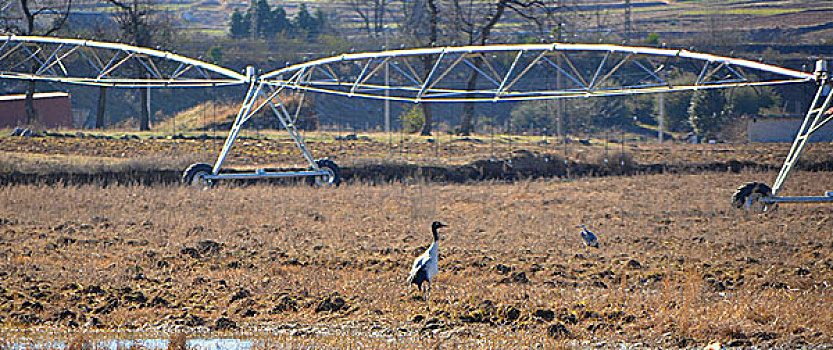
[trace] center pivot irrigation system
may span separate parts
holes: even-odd
[[[734,206],[764,211],[778,203],[833,202],[833,191],[818,197],[777,197],[778,193],[811,135],[831,120],[831,83],[827,61],[818,61],[813,74],[752,61],[681,50],[596,44],[535,44],[424,48],[348,54],[300,63],[260,75],[250,66],[244,75],[219,66],[167,52],[121,44],[72,39],[26,36],[0,36],[0,78],[43,81],[124,88],[190,88],[247,85],[248,89],[221,151],[213,165],[193,164],[183,173],[183,181],[191,185],[208,186],[217,180],[292,177],[307,177],[312,184],[337,185],[341,180],[338,164],[328,159],[315,160],[295,124],[301,109],[290,112],[280,98],[288,94],[312,92],[350,97],[418,103],[488,103],[615,96],[798,83],[815,83],[819,88],[773,187],[755,181],[739,187],[732,197]],[[223,172],[222,166],[243,125],[260,110],[271,110],[288,132],[309,166],[305,171],[259,169],[249,172]]]

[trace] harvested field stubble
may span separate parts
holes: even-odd
[[[305,134],[308,147],[315,156],[333,158],[342,166],[354,165],[358,162],[392,158],[417,163],[463,164],[513,153],[520,150],[552,155],[583,163],[593,162],[607,154],[612,160],[619,151],[630,154],[636,164],[699,164],[735,161],[750,162],[763,166],[780,166],[791,147],[788,143],[695,144],[657,144],[644,142],[606,143],[604,139],[592,139],[591,146],[573,141],[565,147],[558,139],[533,136],[502,135],[462,137],[446,135],[430,137],[396,135],[395,139],[384,133],[369,133],[350,140],[338,140],[344,135],[325,132],[311,132]],[[222,147],[225,134],[220,133],[216,138],[203,139],[198,135],[188,139],[142,138],[135,135],[126,138],[93,138],[94,134],[89,134],[85,137],[10,137],[0,129],[0,170],[6,172],[5,166],[22,172],[17,164],[27,159],[4,159],[14,156],[31,158],[38,163],[48,163],[50,156],[55,163],[63,159],[80,170],[101,163],[117,163],[132,159],[145,163],[155,160],[158,169],[181,168],[191,163],[213,161]],[[271,131],[262,135],[238,139],[224,164],[230,167],[287,166],[304,162],[294,142],[284,133]],[[833,167],[829,156],[833,150],[833,144],[817,143],[809,146],[802,156],[802,163],[826,165],[825,171]]]
[[[340,166],[343,179],[346,183],[363,182],[376,183],[414,180],[451,183],[490,180],[515,181],[532,178],[551,177],[573,178],[590,176],[639,175],[664,173],[695,174],[710,172],[766,171],[780,167],[789,148],[789,144],[697,144],[605,143],[604,139],[570,144],[551,144],[535,136],[516,136],[499,138],[440,136],[435,138],[410,135],[391,145],[381,133],[356,136],[347,142],[334,133],[318,132],[307,135],[310,148],[316,156],[329,158]],[[213,165],[222,137],[213,140],[206,135],[184,136],[168,139],[158,135],[123,135],[119,137],[82,133],[83,136],[53,136],[28,138],[0,136],[0,185],[45,184],[75,185],[94,184],[100,186],[141,184],[146,185],[174,184],[180,181],[183,170],[193,163],[204,162]],[[257,139],[249,138],[238,140],[222,168],[222,172],[250,171],[255,168],[276,169],[300,169],[308,167],[293,142],[278,133],[270,132]],[[832,144],[812,144],[803,154],[795,168],[813,171],[833,171]],[[286,179],[258,180],[286,184]],[[255,181],[236,181],[236,185]]]
[[[773,179],[774,173],[714,173],[702,175],[658,175],[558,181],[522,181],[514,184],[480,183],[467,185],[391,184],[376,186],[357,185],[313,190],[304,186],[219,187],[207,192],[178,186],[67,186],[0,186],[0,323],[11,327],[54,326],[74,328],[199,327],[230,333],[266,326],[295,327],[348,327],[366,335],[434,334],[453,343],[474,345],[511,339],[527,342],[595,341],[641,343],[669,347],[684,347],[719,340],[737,345],[826,344],[833,342],[833,242],[833,220],[829,206],[783,206],[768,215],[732,210],[729,199],[735,186],[751,179]],[[452,226],[442,231],[440,271],[429,312],[416,292],[403,283],[411,262],[430,242],[429,223],[437,218]],[[798,172],[791,179],[790,193],[816,193],[826,190],[816,180],[829,174]],[[601,239],[600,249],[584,248],[576,224],[588,224]]]

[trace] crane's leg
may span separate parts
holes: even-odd
[[[425,294],[426,307],[430,310],[430,300],[431,286],[431,282],[427,280],[428,284]]]

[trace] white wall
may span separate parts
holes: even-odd
[[[804,119],[796,118],[750,118],[747,123],[747,138],[748,142],[793,142]],[[815,132],[810,138],[810,142],[833,142],[833,122],[830,122],[821,129]]]

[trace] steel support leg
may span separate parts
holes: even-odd
[[[794,166],[811,135],[830,121],[833,116],[826,113],[830,107],[833,95],[829,78],[825,74],[822,78],[816,94],[789,152],[772,188],[772,196],[777,195],[789,174]]]
[[[304,139],[292,121],[291,115],[280,98],[277,93],[271,93],[274,91],[270,91],[270,96],[265,96],[269,99],[268,103],[271,109],[283,126],[286,129],[307,162],[311,168],[317,171],[319,168],[307,146]],[[259,88],[260,93],[266,95],[264,90]],[[273,88],[267,86],[267,90],[273,90]]]
[[[256,97],[260,94],[261,85],[252,81],[246,96],[238,112],[235,120],[226,139],[223,147],[213,167],[212,175],[218,175],[221,167],[228,153],[236,139],[243,125],[257,110],[251,110],[256,100]]]

